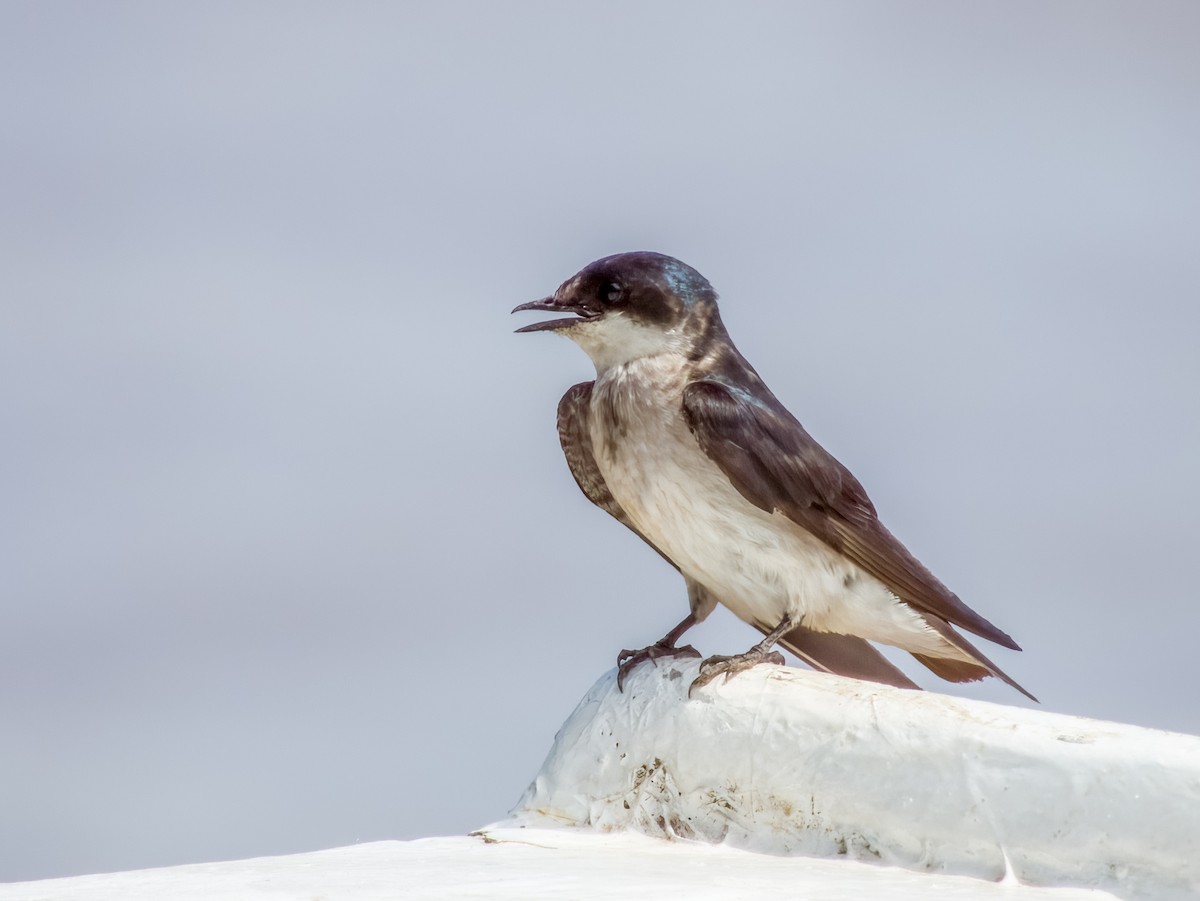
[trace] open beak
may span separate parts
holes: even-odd
[[[566,318],[553,319],[528,325],[515,330],[515,333],[526,333],[540,331],[559,331],[595,317],[595,314],[590,314],[579,308],[566,304],[556,303],[555,298],[552,296],[519,305],[513,309],[512,313],[531,310],[577,314]]]

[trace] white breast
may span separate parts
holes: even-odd
[[[886,587],[780,514],[765,512],[747,501],[699,446],[683,418],[681,396],[685,384],[684,359],[672,353],[643,358],[606,370],[596,380],[591,407],[591,434],[597,462],[614,496],[637,526],[689,576],[707,586],[739,619],[772,628],[787,614],[813,628],[857,635],[928,652],[943,644],[907,606],[899,603]]]

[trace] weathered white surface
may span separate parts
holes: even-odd
[[[373,901],[377,899],[578,899],[800,897],[808,901],[973,899],[1069,901],[1193,897],[1200,891],[1200,738],[900,690],[793,669],[761,667],[686,698],[698,664],[686,660],[639,667],[619,695],[611,672],[595,685],[563,727],[546,762],[510,820],[474,836],[377,843],[308,854],[1,885],[0,901]]]
[[[789,668],[764,666],[686,696],[698,662],[685,659],[638,667],[620,695],[611,672],[596,684],[562,728],[547,761],[513,814],[515,823],[557,823],[699,839],[774,855],[849,856],[919,870],[970,875],[994,881],[1005,877],[1005,854],[1015,877],[1028,884],[1099,886],[1125,897],[1188,897],[1200,892],[1200,738],[899,689]]]
[[[383,842],[292,856],[119,873],[0,886],[0,901],[332,901],[394,901],[398,899],[522,901],[529,899],[658,899],[803,898],[807,901],[917,901],[934,897],[946,901],[1111,901],[1111,895],[1076,889],[1042,889],[994,884],[964,877],[933,876],[850,861],[771,857],[715,845],[663,841],[630,834],[603,834],[590,830],[497,829],[489,832],[487,842],[477,837],[433,838],[410,842]]]

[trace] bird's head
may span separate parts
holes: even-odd
[[[720,329],[715,290],[701,274],[681,261],[655,252],[631,252],[606,257],[592,263],[562,284],[551,296],[518,306],[512,311],[536,310],[570,314],[519,328],[518,332],[550,331],[570,337],[591,357],[599,373],[621,363],[666,352],[691,354],[714,326]]]

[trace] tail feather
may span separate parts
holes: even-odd
[[[825,632],[816,632],[800,625],[787,633],[777,643],[818,670],[844,676],[878,682],[902,688],[921,690],[919,686],[885,658],[874,646],[864,639],[854,636]],[[758,626],[766,634],[771,630]]]
[[[965,682],[976,681],[990,675],[1000,679],[1033,701],[1039,703],[1038,699],[995,664],[977,648],[945,621],[923,612],[923,619],[951,645],[973,659],[974,663],[952,658],[939,658],[913,653],[914,657],[938,676],[951,682]]]
[[[819,671],[891,685],[902,688],[920,690],[919,686],[883,656],[869,641],[856,636],[816,631],[798,625],[782,637],[778,644]],[[970,659],[966,660],[959,657],[938,657],[913,652],[914,658],[941,679],[955,683],[975,682],[993,675],[1036,703],[1037,698],[1012,678],[944,620],[923,612],[922,617],[947,643]],[[772,630],[756,623],[757,628],[766,635]]]
[[[992,675],[988,669],[977,664],[955,659],[934,657],[916,653],[912,653],[914,658],[940,678],[950,682],[963,683],[979,681]]]

